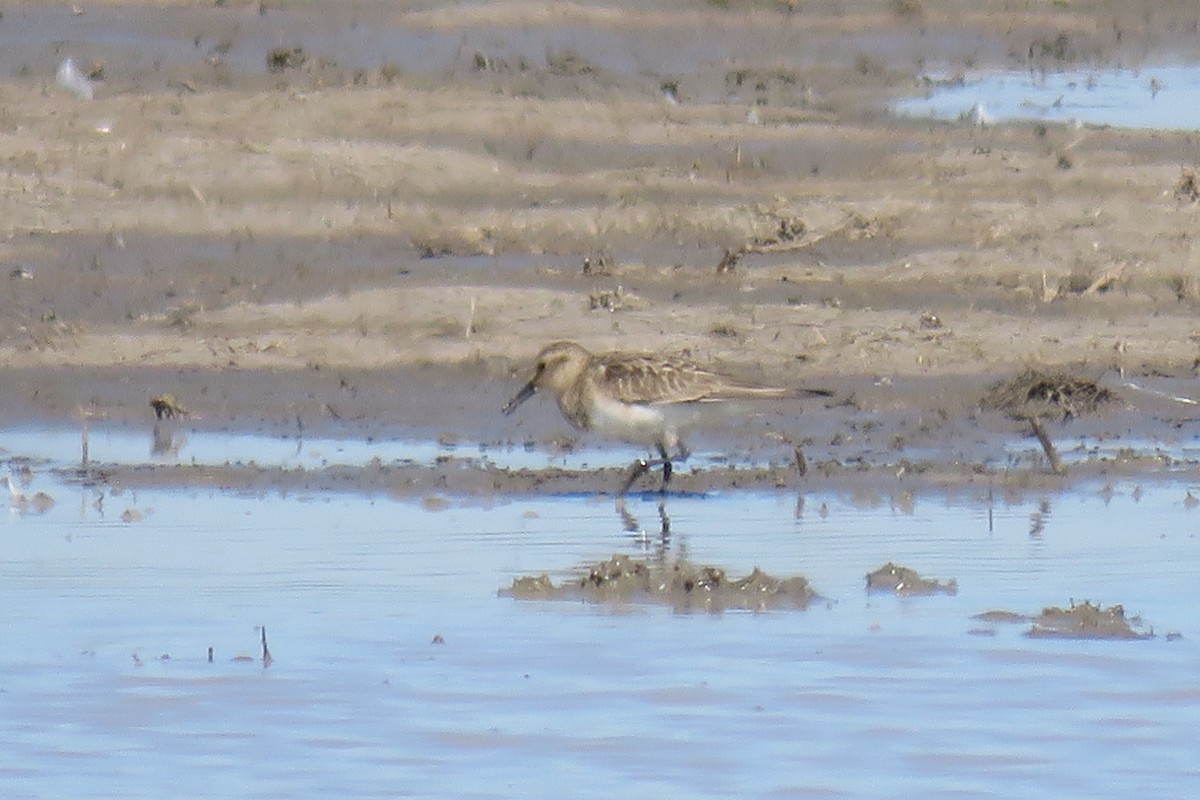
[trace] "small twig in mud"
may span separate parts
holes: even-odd
[[[797,445],[794,451],[796,469],[801,477],[803,477],[807,474],[808,468],[807,462],[803,452],[801,446]]]
[[[1121,385],[1129,389],[1153,396],[1169,400],[1178,403],[1190,405],[1196,405],[1200,404],[1196,400],[1186,397],[1175,395],[1162,391],[1143,388],[1139,385],[1132,382],[1127,382]]]
[[[1052,302],[1057,298],[1059,291],[1057,287],[1051,287],[1048,282],[1047,274],[1043,270],[1041,277],[1042,292],[1041,299],[1043,303],[1048,303]]]
[[[1030,424],[1034,434],[1038,439],[1044,450],[1050,462],[1053,472],[1058,475],[1066,474],[1066,469],[1053,443],[1039,418],[1033,414],[1026,417]]]
[[[476,297],[472,295],[469,302],[469,308],[464,333],[464,339],[470,339],[473,329],[477,303]]]
[[[86,468],[89,463],[89,417],[86,411],[81,408],[79,410],[81,422],[81,467]]]
[[[1102,272],[1091,282],[1083,292],[1084,295],[1091,295],[1106,291],[1119,281],[1125,268],[1123,263]]]
[[[264,669],[270,666],[273,662],[273,658],[270,653],[268,648],[266,631],[265,626],[260,626],[261,633],[262,655],[262,664]]]
[[[717,266],[717,270],[718,274],[722,274],[732,272],[736,267],[741,256],[746,250],[746,248],[740,248],[736,250],[726,249],[722,258]]]

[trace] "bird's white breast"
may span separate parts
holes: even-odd
[[[667,427],[666,418],[661,409],[650,406],[622,403],[618,400],[606,397],[598,393],[593,399],[589,410],[591,426],[600,433],[637,443],[658,443]]]

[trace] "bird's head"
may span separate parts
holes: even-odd
[[[534,394],[539,388],[546,387],[559,396],[580,377],[592,356],[587,350],[577,343],[568,341],[560,341],[548,345],[540,351],[535,361],[533,373],[529,380],[503,409],[504,414],[510,414],[522,403]]]

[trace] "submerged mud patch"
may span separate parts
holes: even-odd
[[[945,582],[940,582],[935,579],[923,578],[915,570],[889,562],[876,570],[866,575],[866,587],[869,592],[884,592],[893,593],[899,596],[921,596],[937,594],[957,595],[957,582],[953,578]]]
[[[1121,604],[1104,608],[1086,601],[1078,605],[1072,603],[1069,608],[1047,607],[1033,620],[1033,624],[1026,635],[1032,638],[1086,639],[1148,639],[1154,637],[1153,631],[1137,630],[1144,625],[1140,615],[1127,618]]]
[[[772,608],[804,609],[821,598],[804,577],[776,578],[755,568],[748,576],[733,580],[719,567],[697,565],[682,559],[667,565],[659,565],[647,560],[617,554],[586,569],[580,576],[557,585],[546,575],[517,577],[510,588],[500,590],[500,595],[526,600],[566,600],[599,603],[637,603],[667,605],[678,611],[762,610]]]
[[[1144,623],[1140,616],[1126,617],[1123,606],[1118,604],[1105,608],[1086,600],[1081,604],[1071,603],[1068,608],[1046,607],[1036,617],[1003,610],[993,610],[975,615],[973,619],[990,623],[1032,623],[1025,635],[1031,638],[1058,639],[1128,640],[1152,639],[1155,635],[1152,630],[1142,630]]]

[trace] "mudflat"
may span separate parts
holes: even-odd
[[[833,399],[743,405],[692,433],[701,446],[771,466],[753,470],[708,469],[680,476],[682,489],[856,479],[882,487],[897,480],[976,481],[1011,470],[1005,444],[1033,439],[1028,424],[980,406],[990,387],[1031,367],[1067,370],[1114,392],[1118,400],[1092,416],[1047,422],[1050,435],[1130,442],[1122,457],[1071,467],[1076,476],[1192,469],[1158,450],[1194,439],[1199,293],[1194,233],[1200,219],[1193,134],[1030,123],[987,125],[896,118],[889,102],[928,90],[926,77],[989,67],[1033,70],[1148,65],[1198,56],[1190,3],[1052,3],[1014,13],[1009,3],[869,2],[512,2],[447,6],[437,3],[108,2],[79,4],[0,3],[0,220],[0,426],[102,418],[119,425],[154,425],[151,397],[171,393],[191,414],[175,424],[218,430],[303,430],[329,436],[423,438],[552,449],[572,446],[578,437],[544,399],[507,418],[499,413],[541,346],[569,338],[593,348],[681,353],[749,380],[832,389]],[[487,470],[462,491],[562,487],[559,475]],[[54,80],[66,57],[93,83],[89,101]],[[1021,480],[1063,480],[1034,459]],[[615,474],[569,477],[607,488]]]

